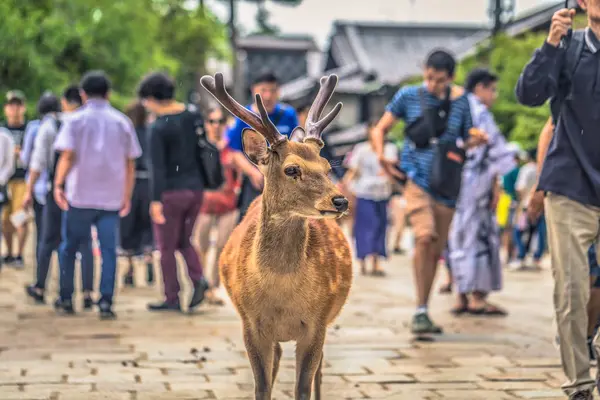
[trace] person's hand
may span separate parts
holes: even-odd
[[[126,216],[130,213],[131,209],[131,202],[128,198],[128,200],[123,200],[121,208],[119,212],[119,216],[122,218]]]
[[[15,146],[14,148],[14,152],[15,156],[19,156],[21,151],[21,147],[19,146]]]
[[[531,194],[530,199],[527,210],[527,216],[531,222],[535,222],[539,219],[542,214],[544,210],[544,192],[536,189],[538,187],[534,187]]]
[[[166,224],[166,220],[163,213],[163,205],[162,203],[157,201],[153,201],[150,205],[150,215],[153,222],[158,225]]]
[[[546,42],[555,47],[558,47],[562,38],[566,35],[568,31],[571,27],[576,11],[573,9],[569,9],[565,8],[558,11],[553,15],[550,30]]]
[[[469,138],[469,143],[473,146],[478,146],[487,143],[489,139],[488,134],[483,131],[477,128],[473,127],[469,130],[470,140]]]
[[[25,194],[24,196],[22,205],[23,209],[27,210],[28,209],[32,206],[33,201],[33,197],[31,192],[28,190]]]
[[[64,190],[60,187],[55,187],[54,189],[53,196],[54,194],[54,199],[57,205],[61,210],[66,211],[69,209],[69,205],[65,195]]]
[[[263,175],[257,170],[255,170],[249,177],[251,183],[253,187],[257,190],[262,190],[264,179]]]
[[[491,211],[495,211],[497,208],[500,197],[500,190],[497,188],[495,188],[494,190],[493,188],[492,199],[490,203],[490,209]]]

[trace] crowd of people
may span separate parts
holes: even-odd
[[[600,316],[600,271],[596,249],[600,227],[600,158],[598,152],[596,87],[588,82],[598,69],[597,51],[600,47],[600,1],[579,1],[588,14],[589,27],[568,34],[574,10],[562,9],[555,14],[548,38],[522,72],[516,90],[517,101],[529,106],[541,106],[550,98],[552,116],[543,128],[537,148],[523,149],[507,141],[495,122],[491,109],[498,94],[498,76],[484,67],[471,70],[463,86],[454,84],[456,61],[446,50],[434,50],[424,62],[423,84],[404,86],[395,94],[378,120],[369,123],[365,141],[356,145],[344,158],[344,174],[333,168],[331,177],[351,200],[351,217],[339,219],[340,224],[348,224],[362,276],[386,277],[381,260],[388,257],[390,246],[395,254],[402,254],[405,223],[409,224],[414,237],[412,261],[415,278],[416,309],[410,325],[413,334],[442,334],[443,328],[432,321],[428,308],[440,259],[449,267],[441,293],[456,293],[456,304],[449,310],[453,315],[506,316],[507,311],[489,301],[490,294],[501,289],[504,265],[515,271],[540,270],[542,257],[549,248],[555,285],[554,300],[558,330],[556,340],[568,381],[563,388],[571,400],[591,400],[594,382],[589,375],[589,363],[595,359],[597,326]],[[0,131],[0,183],[1,231],[7,248],[1,263],[22,269],[25,262],[36,265],[36,281],[24,289],[37,304],[44,304],[52,254],[58,252],[59,288],[54,304],[58,312],[72,315],[77,307],[73,304],[75,263],[80,259],[84,310],[97,306],[101,319],[112,319],[118,254],[128,259],[124,285],[135,286],[134,272],[139,258],[144,262],[147,283],[155,282],[153,254],[159,252],[164,299],[147,305],[150,311],[191,311],[204,302],[223,306],[219,293],[218,258],[230,234],[264,186],[263,175],[243,153],[242,134],[247,125],[217,106],[200,113],[175,100],[175,82],[164,73],[151,73],[140,82],[136,100],[122,113],[110,104],[111,80],[101,71],[91,71],[59,96],[44,92],[37,104],[38,120],[26,122],[25,94],[15,89],[7,93],[4,108],[5,122]],[[270,119],[281,134],[288,136],[306,120],[307,107],[296,109],[279,101],[279,83],[276,76],[267,71],[251,82],[252,95],[260,95]],[[182,255],[194,291],[182,308],[175,253]],[[221,181],[208,174],[201,136],[220,153]],[[102,264],[98,298],[94,298],[94,244],[97,238]],[[386,136],[401,119],[405,125],[402,149],[386,140]],[[35,260],[23,260],[31,219],[35,227]],[[255,103],[246,108],[259,112]],[[217,179],[219,187],[209,187]]]

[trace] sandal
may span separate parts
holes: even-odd
[[[448,284],[442,285],[439,289],[439,294],[448,294],[452,293],[452,284],[450,283]]]
[[[480,308],[468,308],[468,312],[472,315],[485,316],[501,316],[503,317],[509,315],[506,311],[496,306],[490,304],[486,304],[486,305]]]
[[[467,312],[469,312],[469,307],[465,304],[461,304],[463,305],[453,307],[450,311],[451,314],[455,316],[458,316],[463,314]]]

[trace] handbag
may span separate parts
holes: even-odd
[[[208,140],[203,132],[198,139],[198,159],[204,188],[208,190],[217,190],[224,184],[225,180],[222,165],[220,159],[220,153],[217,147],[208,141]]]
[[[425,101],[425,90],[421,86],[418,90],[421,112],[420,116],[405,128],[405,136],[411,140],[417,148],[422,149],[430,147],[431,139],[440,137],[446,130],[449,112],[451,103],[450,98],[450,86],[447,89],[445,98],[438,107],[427,108]]]
[[[209,190],[217,190],[225,183],[225,179],[220,157],[220,152],[216,146],[209,141],[203,128],[203,120],[201,114],[187,108],[193,120],[192,123],[198,137],[196,153],[197,162],[199,167],[204,189]]]
[[[462,178],[462,172],[466,157],[466,150],[458,145],[455,140],[448,142],[439,142],[436,146],[430,176],[430,188],[433,193],[447,199],[457,201],[460,191]]]

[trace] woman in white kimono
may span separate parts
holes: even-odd
[[[458,302],[451,312],[456,315],[467,312],[478,315],[506,315],[506,311],[489,303],[487,299],[490,292],[500,290],[502,286],[502,270],[499,252],[500,248],[499,230],[495,218],[496,206],[499,194],[499,185],[498,178],[511,170],[514,166],[515,160],[513,151],[508,147],[504,137],[499,130],[489,109],[495,102],[497,77],[485,69],[475,69],[470,73],[465,86],[470,104],[474,127],[488,135],[488,143],[469,150],[464,168],[461,192],[449,235],[449,251],[453,278],[458,294]]]

